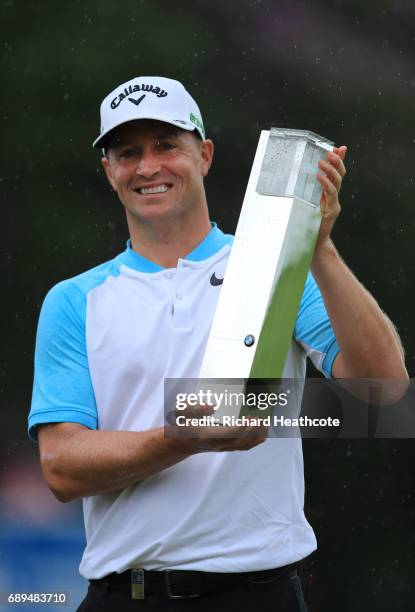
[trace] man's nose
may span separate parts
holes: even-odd
[[[150,151],[144,151],[141,156],[136,168],[136,173],[144,177],[150,177],[160,171],[161,165],[160,160],[157,155]]]

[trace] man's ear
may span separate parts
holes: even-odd
[[[101,162],[108,180],[115,192],[116,190],[117,192],[113,178],[111,165],[109,159],[105,156],[101,158]]]
[[[202,176],[206,176],[208,173],[212,163],[213,159],[214,150],[214,146],[212,140],[208,139],[202,142],[201,157],[201,172]]]

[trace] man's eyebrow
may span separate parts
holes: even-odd
[[[107,148],[116,148],[118,149],[128,147],[135,147],[133,136],[131,139],[127,136],[125,138],[121,137],[115,138],[107,144]],[[179,137],[179,130],[173,128],[170,130],[168,129],[155,133],[153,137],[156,140],[160,140],[168,138],[175,138]]]
[[[174,129],[170,130],[166,130],[155,134],[155,138],[157,139],[168,138],[173,138],[178,136],[179,134],[178,130]]]

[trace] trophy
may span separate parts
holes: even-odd
[[[321,222],[320,201],[322,190],[316,178],[319,160],[325,158],[334,143],[310,131],[277,128],[261,132],[223,284],[200,372],[199,379],[251,379],[282,378],[299,307]]]

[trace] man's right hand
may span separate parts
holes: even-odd
[[[197,406],[189,406],[180,411],[180,415],[193,420],[191,424],[180,426],[173,424],[166,431],[168,438],[176,438],[178,447],[185,452],[191,454],[207,452],[243,451],[252,449],[265,441],[267,437],[267,427],[258,424],[258,419],[253,419],[251,425],[237,425],[233,426],[213,425],[198,425],[194,421],[207,416],[214,416],[214,407],[209,405],[199,405]],[[179,416],[176,410],[175,417]]]

